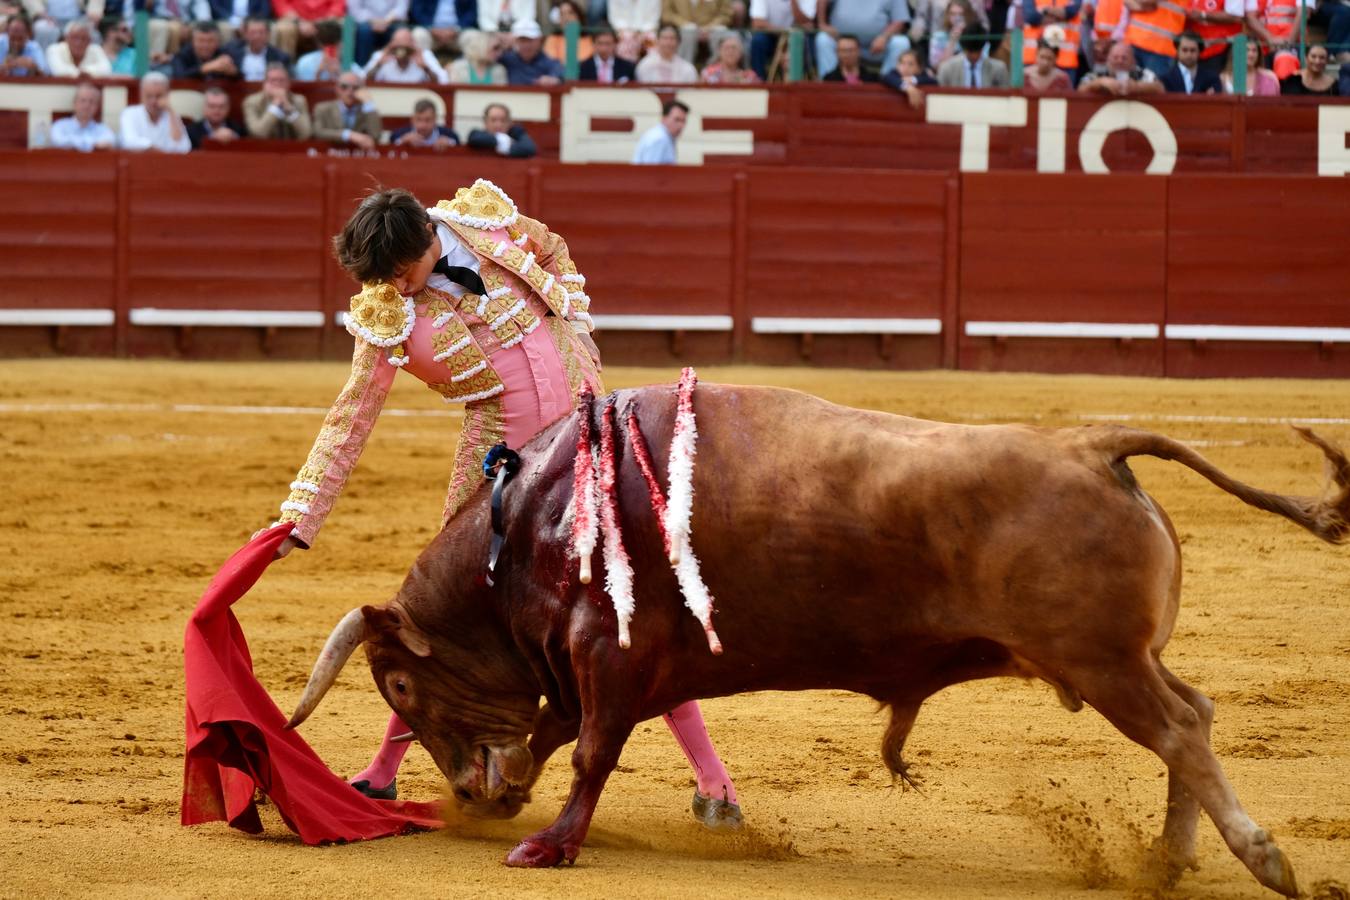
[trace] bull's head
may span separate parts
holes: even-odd
[[[487,818],[510,818],[529,800],[529,789],[537,773],[527,742],[540,701],[537,693],[532,697],[492,646],[475,646],[472,635],[460,635],[471,647],[458,646],[455,641],[430,636],[414,624],[406,611],[396,602],[384,607],[367,606],[350,611],[334,629],[320,655],[288,728],[296,727],[312,713],[358,645],[364,644],[375,682],[382,695],[426,748],[450,783],[453,796],[469,815]]]

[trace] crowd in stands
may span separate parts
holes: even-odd
[[[146,10],[149,72],[142,80],[139,104],[126,110],[115,135],[87,115],[50,133],[60,146],[146,148],[174,151],[245,138],[319,140],[360,149],[373,148],[385,132],[364,86],[381,84],[554,85],[565,81],[566,27],[575,22],[584,32],[578,47],[579,80],[607,84],[641,83],[749,85],[784,77],[789,64],[788,29],[806,31],[801,60],[816,79],[850,85],[881,82],[920,106],[926,88],[991,89],[1011,86],[1012,35],[1020,33],[1024,91],[1122,95],[1158,93],[1277,95],[1350,95],[1350,0],[756,0],[128,0],[106,8],[101,0],[0,0],[0,77],[133,77],[137,63],[130,13]],[[166,103],[169,79],[249,84],[238,118],[231,118],[230,92],[207,91],[202,119],[187,128]],[[512,156],[533,155],[534,144],[505,107],[494,107],[464,145]],[[437,121],[435,107],[421,110],[392,138],[397,145],[439,148],[460,145],[460,137]],[[291,89],[292,80],[331,83],[335,96],[309,110],[305,97]],[[1245,84],[1238,84],[1231,47],[1237,35],[1246,34]],[[348,16],[354,28],[354,51],[344,71],[343,21]],[[1328,39],[1297,54],[1310,28]],[[645,153],[664,155],[674,152],[654,135]],[[81,87],[76,106],[86,108],[97,88]]]

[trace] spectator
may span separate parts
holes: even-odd
[[[169,153],[188,153],[192,146],[181,119],[168,105],[169,79],[161,73],[151,72],[142,78],[140,84],[141,104],[125,108],[121,114],[120,127],[120,145],[123,150],[139,151],[154,150]]]
[[[1187,28],[1197,34],[1201,41],[1199,68],[1217,75],[1223,70],[1230,57],[1230,41],[1243,31],[1245,0],[1190,0],[1187,16]]]
[[[291,60],[287,54],[269,43],[269,25],[264,19],[250,17],[242,21],[241,36],[227,44],[224,50],[231,58],[244,81],[259,82],[265,79],[267,65],[278,62],[289,67]],[[337,39],[340,43],[341,34],[339,26]]]
[[[243,110],[249,135],[259,139],[310,140],[313,131],[311,118],[305,98],[291,91],[290,77],[285,66],[280,63],[273,63],[268,66],[261,91],[244,98]]]
[[[476,29],[466,31],[461,35],[460,44],[463,54],[461,58],[451,63],[447,73],[451,84],[482,84],[505,85],[508,79],[506,68],[498,62],[499,50],[496,36]]]
[[[45,53],[49,53],[51,47],[60,41],[66,27],[73,21],[86,20],[85,0],[25,0],[17,5],[0,1],[0,21],[8,13],[6,8],[17,6],[26,11],[30,18],[32,36]]]
[[[342,71],[340,56],[342,35],[342,24],[335,20],[328,19],[316,22],[316,37],[318,48],[300,57],[295,64],[294,71],[295,79],[302,82],[323,81],[334,81]],[[360,72],[353,62],[349,67],[348,71]]]
[[[500,61],[506,70],[509,85],[534,85],[543,86],[560,84],[564,73],[560,62],[542,53],[542,33],[538,24],[532,19],[517,20],[510,29],[514,39],[514,48],[501,54]]]
[[[583,23],[581,8],[575,0],[560,0],[553,10],[557,13],[558,33],[551,34],[544,40],[543,53],[547,56],[560,61],[566,61],[566,38],[563,32],[569,22]],[[577,59],[581,60],[594,54],[593,38],[583,33],[578,39]]]
[[[203,21],[193,24],[191,42],[182,48],[172,61],[172,76],[177,79],[206,80],[238,80],[239,70],[232,58],[221,46],[219,28],[213,21]]]
[[[311,42],[317,43],[317,22],[328,19],[342,20],[346,14],[346,0],[271,0],[275,19],[272,31],[272,43],[291,59],[297,59],[299,43],[303,40],[307,45]]]
[[[454,130],[436,123],[437,111],[436,105],[428,99],[421,99],[415,104],[411,118],[411,124],[396,130],[390,135],[390,143],[397,146],[428,148],[442,150],[460,145],[459,139]]]
[[[492,150],[501,155],[516,158],[531,158],[538,152],[535,143],[522,126],[512,123],[510,111],[504,104],[492,103],[484,111],[484,128],[470,131],[467,141],[468,146],[477,149]]]
[[[880,63],[881,71],[890,71],[896,66],[900,53],[911,46],[906,33],[911,19],[907,0],[848,0],[848,2],[836,2],[831,10],[826,2],[819,2],[817,7],[818,31],[815,38],[816,54],[819,70],[824,73],[838,69],[836,45],[841,34],[854,36],[862,48],[864,59],[873,65]]]
[[[365,66],[375,51],[388,44],[394,30],[405,25],[409,12],[409,0],[348,0],[347,11],[356,24],[355,47],[354,51],[356,64]]]
[[[335,143],[350,144],[361,149],[372,149],[378,144],[383,128],[379,112],[364,94],[360,76],[355,73],[342,73],[335,85],[336,99],[317,104],[313,110],[314,139]]]
[[[907,35],[915,48],[925,52],[919,59],[926,59],[931,67],[937,66],[955,51],[955,39],[947,38],[947,44],[951,49],[942,60],[936,60],[932,45],[933,35],[939,31],[946,31],[950,36],[951,26],[946,24],[949,20],[950,0],[916,0],[911,4],[912,14],[911,26]],[[962,23],[962,28],[969,27],[984,33],[990,33],[990,24],[983,2],[969,7],[975,18]]]
[[[1314,6],[1314,0],[1246,0],[1244,6],[1245,20],[1249,34],[1259,39],[1267,52],[1287,53],[1290,47],[1296,43],[1302,26],[1301,19],[1306,15],[1303,6]]]
[[[762,81],[767,81],[769,64],[776,53],[783,32],[791,28],[812,29],[815,23],[815,0],[750,0],[748,12],[754,32],[750,42],[750,65]]]
[[[1341,67],[1340,71],[1341,95],[1346,96],[1345,86],[1347,79],[1346,74],[1347,68],[1350,64],[1350,2],[1328,0],[1319,7],[1318,12],[1325,18],[1326,38],[1327,46],[1337,48],[1336,55]]]
[[[135,74],[135,52],[131,46],[133,36],[130,24],[120,17],[110,16],[103,19],[100,26],[103,38],[102,49],[105,56],[111,63],[112,75],[130,77]]]
[[[1034,62],[1032,66],[1024,70],[1024,91],[1033,94],[1045,94],[1071,91],[1073,86],[1069,76],[1059,65],[1059,48],[1046,40],[1040,40],[1036,48]]]
[[[0,35],[0,76],[17,77],[41,77],[49,75],[45,54],[39,44],[31,39],[30,24],[26,15],[20,11],[11,15],[6,23],[5,35]]]
[[[170,64],[180,48],[190,40],[191,9],[196,4],[185,0],[129,0],[138,11],[143,5],[149,15],[149,59],[152,66],[162,66]],[[123,7],[125,18],[132,18],[125,2]]]
[[[698,73],[692,64],[678,55],[679,33],[673,26],[665,25],[660,28],[655,46],[635,67],[636,81],[644,83],[669,84],[691,84],[697,81]]]
[[[219,26],[227,51],[251,18],[267,23],[272,17],[270,0],[207,0],[210,18]],[[260,77],[252,80],[262,80]]]
[[[1130,96],[1163,93],[1164,87],[1153,72],[1136,64],[1133,48],[1129,42],[1122,40],[1112,44],[1103,62],[1096,65],[1091,72],[1081,80],[1078,86],[1078,92],[1106,94],[1117,96]]]
[[[727,32],[731,17],[730,0],[662,0],[662,22],[678,27],[680,38],[679,51],[680,56],[691,63],[695,62],[700,45],[707,46],[711,52],[713,48],[720,46],[721,39]]]
[[[594,51],[590,57],[582,61],[579,68],[579,77],[581,81],[596,82],[602,84],[625,84],[635,79],[636,67],[632,62],[617,55],[617,38],[614,32],[606,27],[594,34],[593,43]]]
[[[1186,20],[1185,8],[1172,0],[1125,0],[1125,6],[1129,13],[1129,20],[1125,30],[1125,40],[1132,47],[1135,64],[1161,77],[1172,67],[1175,54],[1175,42],[1185,28]]]
[[[707,84],[757,84],[761,81],[754,71],[744,66],[744,47],[741,37],[733,31],[723,36],[717,52],[717,61],[708,63],[702,74],[702,81]]]
[[[882,76],[881,83],[906,95],[911,106],[916,109],[922,108],[924,101],[923,87],[937,85],[936,80],[925,72],[921,66],[918,51],[908,50],[901,54],[895,69]]]
[[[409,17],[414,26],[413,35],[417,45],[434,51],[454,50],[458,47],[462,29],[477,29],[477,0],[411,0]]]
[[[633,164],[676,164],[677,160],[676,141],[686,126],[689,109],[684,103],[672,100],[664,103],[662,120],[649,128],[640,138],[636,146],[632,160]]]
[[[1057,65],[1071,79],[1076,76],[1079,65],[1079,44],[1084,27],[1084,18],[1081,13],[1084,4],[1077,0],[1020,0],[1020,9],[1023,22],[1023,61],[1025,68],[1035,64],[1036,49],[1042,41],[1055,45],[1057,50]]]
[[[1281,81],[1281,95],[1292,95],[1334,96],[1340,94],[1336,78],[1326,72],[1329,56],[1327,48],[1319,43],[1308,48],[1303,68]]]
[[[413,41],[410,29],[405,27],[397,29],[382,52],[371,59],[362,74],[369,83],[415,84],[420,83],[447,84],[449,79],[447,74],[431,51],[418,48]]]
[[[635,63],[642,57],[644,47],[657,41],[657,32],[660,25],[661,0],[608,0],[608,21],[618,36],[617,56]],[[676,30],[676,46],[679,38]]]
[[[967,0],[950,0],[946,4],[941,16],[934,29],[929,32],[927,55],[928,64],[935,71],[945,61],[958,53],[960,39],[968,27],[973,33],[987,31],[987,25],[977,24],[979,20],[975,10]]]
[[[937,78],[939,85],[946,87],[963,87],[971,89],[1006,88],[1010,85],[1008,69],[1005,64],[999,60],[986,57],[984,53],[988,41],[983,35],[963,33],[959,41],[961,54],[945,61],[938,70]]]
[[[510,32],[515,22],[527,20],[535,21],[538,14],[536,0],[477,0],[478,20],[477,26],[480,30],[491,33],[496,32]]]
[[[1208,94],[1223,93],[1223,87],[1216,73],[1199,68],[1201,45],[1201,39],[1197,33],[1186,31],[1178,37],[1176,47],[1176,62],[1160,79],[1167,93]]]
[[[100,88],[93,84],[85,82],[76,86],[74,104],[74,115],[53,122],[50,132],[50,146],[59,149],[71,149],[87,152],[97,149],[113,149],[116,145],[116,139],[112,130],[95,118],[101,106],[102,96]]]
[[[837,64],[835,68],[824,74],[821,81],[854,84],[878,81],[877,76],[870,71],[862,68],[861,63],[862,55],[860,41],[852,35],[844,34],[837,37],[834,44],[834,54]]]
[[[95,78],[104,78],[112,76],[112,65],[100,45],[93,43],[91,25],[84,19],[75,19],[65,25],[65,40],[49,47],[46,54],[50,74],[55,77],[78,77],[82,75]]]
[[[245,127],[237,121],[229,118],[231,103],[229,95],[219,86],[211,85],[204,93],[202,119],[191,123],[187,127],[187,133],[193,149],[198,149],[207,141],[223,144],[229,144],[245,136]]]
[[[1280,94],[1280,84],[1274,72],[1261,66],[1260,44],[1254,39],[1247,42],[1247,72],[1245,89],[1240,89],[1233,80],[1231,55],[1221,77],[1226,93],[1250,96],[1275,96]],[[1343,74],[1349,70],[1343,69]]]

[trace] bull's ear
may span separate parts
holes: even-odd
[[[398,640],[409,650],[420,657],[429,657],[433,651],[426,635],[412,623],[406,612],[395,606],[377,607],[367,606],[363,608],[367,625],[368,635],[372,637],[382,637],[386,635]]]

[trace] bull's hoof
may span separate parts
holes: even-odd
[[[739,805],[724,798],[720,799],[703,795],[696,789],[691,805],[694,817],[708,829],[716,831],[738,830],[743,824],[743,817]]]
[[[1174,887],[1187,869],[1198,871],[1198,862],[1193,848],[1187,852],[1168,847],[1163,838],[1155,838],[1143,863],[1141,875],[1146,884],[1156,888],[1163,889]]]
[[[369,780],[364,779],[350,783],[353,788],[364,795],[373,799],[388,800],[393,800],[397,798],[397,784],[396,779],[392,781],[386,787],[377,789],[370,786]]]
[[[1288,897],[1296,897],[1299,893],[1293,868],[1283,853],[1264,830],[1259,830],[1248,853],[1248,866],[1259,881],[1268,888]]]
[[[569,856],[561,846],[550,840],[536,836],[524,839],[507,856],[504,864],[510,867],[535,868],[548,868],[557,866],[565,862],[571,862],[575,857],[575,852]]]

